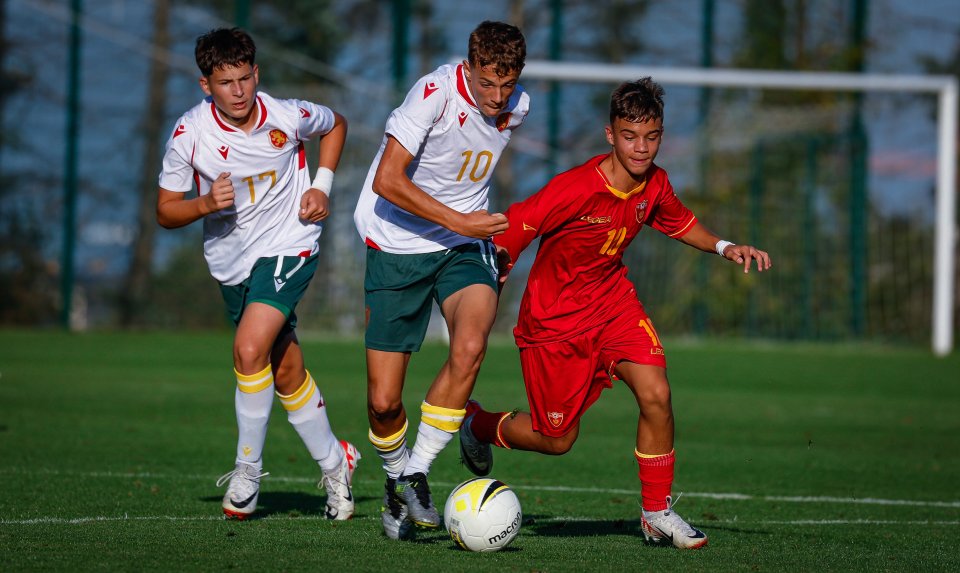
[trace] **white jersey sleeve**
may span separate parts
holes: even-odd
[[[408,93],[402,105],[393,111],[386,122],[385,136],[369,170],[354,215],[358,232],[368,245],[392,253],[425,253],[448,249],[473,240],[406,211],[373,193],[372,184],[389,136],[395,138],[413,157],[406,172],[412,183],[439,202],[463,214],[489,208],[488,192],[492,174],[515,128],[522,124],[529,110],[529,97],[519,85],[508,102],[505,111],[495,118],[485,116],[479,109],[469,89],[462,65],[445,65],[419,80]]]

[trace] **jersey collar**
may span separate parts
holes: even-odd
[[[236,132],[239,130],[224,121],[220,116],[215,104],[211,97],[210,106],[210,110],[216,124],[223,130],[229,132]],[[257,124],[254,129],[258,129],[263,126],[267,118],[267,108],[258,94],[257,99],[259,115]]]
[[[457,77],[457,89],[459,93],[468,104],[479,111],[479,109],[467,85],[464,68],[463,64],[459,64],[456,71]]]
[[[599,160],[594,167],[596,171],[608,191],[618,198],[623,199],[628,199],[633,196],[643,192],[646,186],[649,177],[647,177],[630,191],[625,192],[613,187],[608,179],[601,169],[600,165],[606,156]]]

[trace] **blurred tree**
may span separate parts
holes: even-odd
[[[153,256],[157,226],[156,215],[157,174],[160,170],[162,133],[166,126],[166,83],[170,72],[165,53],[169,50],[171,42],[168,26],[170,11],[170,0],[155,0],[152,20],[154,25],[152,51],[147,91],[147,103],[142,120],[142,135],[146,143],[143,148],[142,175],[136,210],[136,234],[133,244],[133,251],[124,286],[119,298],[119,316],[120,326],[127,328],[143,322],[138,317],[149,299]]]
[[[49,173],[33,171],[19,165],[4,164],[3,160],[11,150],[22,150],[21,131],[2,129],[0,133],[0,169],[6,181],[23,181],[23,184],[0,186],[0,324],[33,325],[55,323],[58,312],[58,268],[46,261],[40,246],[49,240],[49,226],[45,223],[49,214],[43,209],[42,194],[22,192],[57,186],[57,181]],[[0,61],[4,64],[0,70],[0,117],[6,117],[8,103],[13,96],[33,84],[35,71],[25,62],[9,57],[11,46],[6,34],[8,2],[0,0]]]

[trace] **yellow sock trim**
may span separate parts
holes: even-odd
[[[308,370],[303,383],[294,393],[285,396],[277,392],[280,402],[287,411],[294,411],[300,409],[310,400],[317,390],[317,387]]]
[[[642,458],[646,459],[655,458],[666,456],[673,454],[675,450],[671,448],[671,451],[663,454],[645,454],[638,451],[640,450],[635,450],[635,456],[638,458]]]
[[[421,405],[421,421],[440,430],[451,433],[457,432],[462,424],[466,411],[465,409],[450,409],[431,405],[424,401]]]
[[[497,437],[499,441],[505,449],[513,449],[506,441],[503,436],[501,432],[501,427],[505,420],[511,417],[512,412],[505,412],[501,417],[497,424],[496,431]]]
[[[403,445],[405,441],[405,436],[408,429],[408,421],[405,420],[402,429],[389,437],[383,438],[379,437],[374,434],[372,429],[368,430],[368,439],[375,448],[381,451],[387,452],[395,450]]]
[[[271,365],[268,364],[264,369],[257,373],[250,375],[245,375],[234,369],[238,388],[241,392],[250,394],[259,392],[271,386],[274,382]]]

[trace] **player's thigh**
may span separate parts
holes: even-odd
[[[420,349],[430,320],[436,276],[443,262],[443,253],[409,254],[396,254],[368,248],[364,283],[366,314],[366,324],[365,344],[368,349],[390,352],[414,352]]]
[[[479,336],[485,340],[496,317],[497,299],[497,282],[496,251],[490,241],[476,241],[456,247],[447,252],[445,263],[438,272],[435,289],[435,296],[450,330],[452,338],[460,334],[468,337]]]
[[[599,360],[599,353],[595,341],[595,329],[564,341],[538,346],[520,348],[521,366],[534,430],[547,436],[554,437],[564,436],[578,425],[583,415],[598,398],[604,389],[612,387],[610,379]]]
[[[637,398],[638,402],[655,403],[669,402],[669,386],[666,374],[666,359],[661,340],[650,318],[639,302],[628,304],[621,313],[606,325],[601,342],[601,359],[611,373],[625,382]]]

